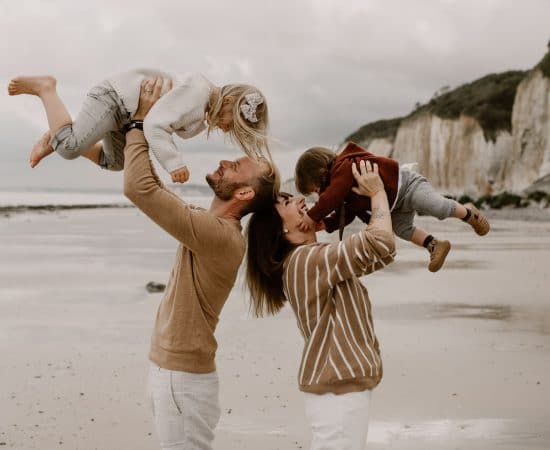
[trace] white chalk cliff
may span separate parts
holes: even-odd
[[[395,136],[384,138],[366,138],[357,143],[376,153],[396,159],[401,163],[418,162],[418,172],[426,176],[438,190],[454,195],[467,194],[473,197],[505,191],[521,193],[541,180],[550,179],[550,78],[545,77],[541,69],[533,69],[518,85],[513,105],[511,133],[504,130],[497,131],[495,140],[486,139],[482,128],[476,119],[463,115],[456,119],[443,119],[429,112],[414,113],[400,123]],[[549,182],[542,188],[548,191]]]

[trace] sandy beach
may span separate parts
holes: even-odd
[[[423,219],[418,222],[438,236],[449,238],[454,246],[443,269],[435,275],[426,270],[427,253],[400,240],[397,259],[391,267],[364,279],[372,300],[376,331],[382,347],[385,374],[381,385],[374,391],[369,432],[369,449],[431,450],[472,449],[544,450],[550,448],[550,221],[515,221],[503,213],[492,221],[494,230],[486,237],[477,237],[464,223]],[[41,213],[29,212],[0,217],[0,369],[0,447],[18,449],[153,450],[158,448],[146,393],[149,337],[161,294],[150,294],[144,289],[148,281],[166,282],[178,244],[135,209],[99,209]],[[289,307],[275,318],[255,319],[248,314],[246,295],[240,278],[224,309],[217,332],[222,414],[215,443],[215,450],[308,449],[309,437],[296,377],[302,342]]]

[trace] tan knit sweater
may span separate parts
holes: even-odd
[[[220,218],[201,208],[193,207],[165,188],[156,175],[149,158],[147,145],[143,133],[137,130],[128,132],[125,152],[124,193],[134,204],[163,229],[180,242],[175,263],[169,278],[164,297],[160,303],[152,336],[149,359],[162,368],[195,373],[207,373],[215,370],[215,356],[217,345],[214,333],[221,310],[233,286],[246,248],[239,221]]]
[[[298,247],[287,257],[284,264],[283,285],[285,293],[296,316],[299,328],[305,340],[298,380],[301,391],[320,394],[329,392],[340,394],[374,388],[381,380],[382,368],[378,341],[375,335],[371,313],[371,307],[367,290],[358,277],[382,268],[393,261],[395,250],[393,234],[371,226],[336,243],[317,243]]]

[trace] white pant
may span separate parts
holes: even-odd
[[[311,450],[362,450],[366,448],[371,391],[367,390],[338,395],[330,393],[321,395],[304,393],[306,415],[310,423],[312,433]]]
[[[220,418],[219,393],[218,377],[216,372],[201,374],[167,370],[151,364],[149,380],[149,391],[156,428],[161,448],[165,450],[211,450],[214,438],[214,430]]]

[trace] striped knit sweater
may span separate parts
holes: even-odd
[[[339,242],[302,245],[293,250],[284,262],[283,284],[284,292],[296,316],[299,328],[305,340],[298,380],[301,391],[319,394],[330,392],[337,394],[372,389],[381,381],[382,367],[378,341],[374,332],[370,303],[367,290],[358,277],[382,268],[393,261],[395,250],[393,234],[371,226]]]

